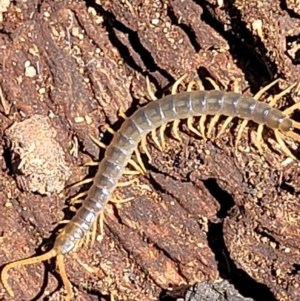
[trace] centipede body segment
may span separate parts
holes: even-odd
[[[300,107],[300,103],[295,105],[283,112],[273,107],[277,99],[270,104],[258,101],[259,95],[255,97],[244,96],[234,92],[224,92],[219,90],[203,91],[190,91],[175,94],[176,87],[171,94],[160,99],[156,99],[152,93],[153,101],[140,108],[130,117],[123,116],[125,120],[118,131],[113,133],[113,138],[110,144],[106,149],[104,157],[98,166],[98,170],[93,180],[92,185],[85,195],[85,199],[73,218],[68,222],[57,236],[53,248],[49,252],[39,256],[18,261],[6,265],[2,271],[1,278],[3,284],[8,293],[13,296],[13,291],[8,282],[8,271],[12,268],[39,262],[57,256],[57,264],[67,293],[66,300],[71,300],[73,296],[71,285],[67,277],[63,261],[63,256],[73,251],[81,245],[82,241],[89,231],[95,227],[95,222],[104,209],[110,199],[127,164],[132,163],[131,158],[132,154],[138,151],[139,142],[147,157],[151,158],[146,146],[145,137],[150,133],[155,144],[162,150],[165,144],[164,132],[168,123],[173,122],[173,134],[179,140],[178,126],[180,119],[188,119],[188,128],[195,134],[205,138],[205,121],[207,116],[214,116],[208,130],[209,134],[221,116],[227,117],[221,129],[222,134],[233,118],[237,117],[244,120],[239,131],[237,140],[240,139],[241,134],[249,119],[259,126],[259,136],[258,147],[260,148],[262,128],[266,126],[273,130],[277,141],[281,145],[282,151],[288,156],[295,158],[283,141],[283,135],[289,136],[300,142],[300,136],[294,132],[295,128],[300,129],[300,124],[292,120],[288,115]],[[198,129],[194,126],[196,117],[200,117]],[[138,159],[140,167],[134,166],[144,172],[143,163]],[[156,132],[159,127],[159,140]]]

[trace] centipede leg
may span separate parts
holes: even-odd
[[[202,115],[200,118],[199,122],[199,126],[200,132],[204,140],[206,140],[205,129],[205,122],[207,117],[206,115]]]
[[[157,98],[154,93],[152,89],[150,81],[148,76],[146,76],[146,85],[148,94],[151,100],[153,101],[157,100]]]
[[[42,262],[50,259],[54,257],[58,256],[57,252],[54,248],[44,254],[37,256],[12,262],[4,266],[4,267],[1,272],[1,281],[3,286],[8,293],[11,297],[14,297],[14,293],[11,287],[8,283],[8,271],[14,268],[18,268],[22,266],[29,265]]]
[[[297,84],[298,83],[294,83],[273,97],[273,98],[269,104],[272,108],[280,98],[290,92]],[[275,133],[275,136],[277,141],[281,147],[284,153],[290,157],[294,159],[296,159],[289,150],[284,142],[281,137],[281,134],[277,133]],[[288,115],[294,111],[292,110],[298,109],[299,107],[299,105],[298,104],[294,105],[282,112],[286,115]]]
[[[276,130],[275,128],[274,132],[276,139],[278,143],[281,147],[281,150],[289,157],[295,160],[297,160],[296,158],[287,147],[282,138],[282,135],[277,128]]]
[[[264,142],[263,139],[262,135],[265,124],[260,124],[257,129],[257,137],[256,146],[259,152],[262,153],[263,149],[263,146],[267,147]],[[281,79],[277,79],[275,80],[257,92],[253,97],[254,99],[259,100],[265,92],[277,83]],[[279,98],[279,97],[274,97],[272,101],[269,104],[271,107],[275,105],[275,104]],[[277,94],[281,96],[284,94],[279,93],[281,94]]]
[[[107,123],[105,126],[104,124],[104,129],[110,133],[110,134],[115,135],[116,133],[116,131],[111,128]]]
[[[72,287],[71,282],[70,282],[66,273],[65,267],[62,254],[58,254],[57,257],[57,266],[64,286],[67,292],[67,294],[65,298],[65,301],[71,301],[74,296],[72,289]]]
[[[135,153],[137,161],[142,171],[142,174],[146,174],[147,171],[144,164],[142,159],[141,156],[140,152],[137,150],[135,150]]]
[[[208,80],[215,90],[220,90],[220,88],[217,84],[212,78],[208,77],[204,78],[207,80]]]
[[[212,135],[213,130],[215,127],[221,116],[222,115],[215,115],[211,120],[209,124],[209,125],[207,133],[207,137],[210,138],[211,138],[211,133]]]
[[[180,142],[182,142],[182,140],[179,133],[178,128],[179,128],[180,120],[177,119],[176,121],[175,119],[172,125],[172,131],[175,138]]]
[[[244,129],[247,125],[248,124],[248,120],[243,120],[241,124],[240,125],[237,135],[235,146],[236,152],[238,148],[238,144],[242,136]]]
[[[147,145],[147,138],[145,135],[143,138],[142,136],[141,142],[140,144],[142,149],[146,155],[148,159],[149,162],[153,161],[152,160],[151,156],[149,152],[146,143]]]
[[[103,237],[105,233],[104,232],[104,224],[105,218],[104,211],[102,211],[99,215],[98,220],[98,224],[100,232],[100,235]]]
[[[165,149],[166,144],[165,142],[164,133],[167,127],[167,123],[165,124],[163,124],[159,129],[159,135],[162,147],[162,149]]]
[[[179,79],[177,79],[173,85],[171,90],[171,94],[174,95],[176,94],[179,86],[187,76],[187,74],[182,75]]]
[[[220,136],[224,133],[226,129],[234,118],[235,117],[227,117],[223,124],[222,125],[222,126],[219,132],[216,137],[217,139],[221,137]]]
[[[127,114],[126,116],[125,111],[123,107],[120,107],[119,112],[118,110],[118,115],[125,120],[128,119]]]
[[[159,140],[156,133],[156,129],[155,129],[151,131],[151,137],[154,142],[160,151],[161,151],[163,150],[161,145],[160,144]]]
[[[194,121],[194,117],[192,116],[190,117],[188,117],[187,122],[187,126],[189,130],[197,135],[197,136],[202,137],[201,133],[193,126]]]
[[[257,129],[257,131],[256,146],[258,150],[261,154],[263,151],[263,145],[266,145],[263,142],[263,137],[262,137],[264,126],[263,124],[260,124]]]
[[[287,131],[286,135],[299,142],[300,142],[300,135],[292,131],[288,132]]]
[[[136,170],[134,171],[124,171],[124,174],[144,174],[144,173],[140,166],[132,159],[130,159],[128,163],[130,165]],[[90,139],[98,146],[103,149],[106,149],[107,147],[104,143],[100,141],[91,135],[89,135]],[[91,163],[91,162],[87,164],[90,166],[98,165],[98,163]],[[136,171],[137,173],[134,172]],[[87,165],[86,163],[85,165]]]
[[[197,89],[201,91],[204,91],[205,89],[201,80],[195,80],[197,81],[192,80],[194,81],[190,81],[187,88],[187,91],[192,91],[194,86],[196,86],[196,90]]]

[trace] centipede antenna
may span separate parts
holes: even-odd
[[[44,254],[37,256],[25,259],[12,262],[6,265],[3,269],[1,273],[1,281],[3,285],[3,286],[11,297],[15,297],[13,291],[11,287],[8,283],[8,271],[13,268],[18,268],[22,266],[29,265],[42,262],[50,259],[57,256],[57,252],[53,247],[51,250]]]
[[[297,103],[296,103],[291,106],[282,112],[286,115],[289,115],[295,111],[295,110],[300,109],[300,102],[299,102]]]
[[[72,289],[72,287],[71,282],[70,282],[66,273],[64,261],[63,259],[64,255],[60,254],[54,254],[57,255],[57,261],[56,261],[59,272],[61,276],[62,281],[65,289],[66,289],[67,294],[65,298],[65,301],[71,301],[74,295]]]
[[[295,160],[297,160],[296,158],[287,147],[282,138],[282,134],[280,133],[278,129],[277,129],[275,130],[274,131],[274,132],[276,139],[280,146],[282,151],[289,157]]]
[[[287,131],[286,135],[299,142],[300,142],[300,135],[292,131],[288,132]]]
[[[291,85],[284,90],[282,91],[278,94],[274,96],[274,97],[269,104],[269,105],[273,107],[279,99],[291,91],[291,89],[295,87],[298,84],[296,83],[295,83]]]
[[[293,127],[299,129],[300,129],[300,123],[295,121],[293,123]]]
[[[275,80],[269,84],[258,91],[253,97],[254,99],[259,100],[266,91],[268,90],[278,82],[279,82],[280,79],[277,79]]]

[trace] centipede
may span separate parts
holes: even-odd
[[[137,169],[142,172],[146,170],[139,150],[141,149],[150,160],[150,154],[147,148],[147,137],[149,133],[155,143],[162,151],[165,146],[165,131],[168,124],[172,124],[171,129],[175,138],[181,140],[178,128],[181,120],[186,120],[188,129],[196,135],[205,138],[210,136],[221,116],[225,118],[217,137],[222,135],[233,119],[238,117],[241,121],[236,138],[236,147],[249,120],[257,125],[257,149],[262,152],[263,144],[263,131],[266,126],[271,130],[284,156],[297,160],[285,143],[286,137],[289,137],[300,143],[300,135],[295,131],[300,129],[300,123],[294,120],[290,116],[294,111],[300,108],[300,103],[295,103],[283,111],[275,107],[278,100],[295,86],[294,84],[273,97],[269,103],[260,101],[261,96],[280,80],[278,79],[269,84],[253,96],[247,96],[242,93],[221,91],[215,84],[212,90],[205,90],[198,80],[199,89],[194,89],[196,82],[190,82],[186,91],[177,93],[178,85],[182,83],[186,75],[184,75],[173,85],[171,93],[159,99],[156,98],[151,88],[149,80],[147,80],[148,91],[152,100],[145,105],[140,107],[128,118],[122,111],[120,114],[124,120],[118,131],[109,130],[114,134],[109,146],[105,146],[105,153],[103,158],[98,164],[98,169],[92,181],[90,189],[86,192],[80,208],[76,212],[72,219],[65,225],[57,235],[52,248],[44,254],[12,262],[5,265],[1,273],[1,281],[8,294],[13,297],[14,293],[9,283],[9,271],[14,268],[41,262],[56,257],[57,266],[66,292],[65,301],[71,301],[74,296],[72,285],[67,275],[64,263],[64,256],[75,251],[81,246],[82,242],[95,226],[96,221],[103,212],[106,205],[110,200],[128,164],[132,164]],[[211,117],[207,131],[205,121],[208,116]],[[135,152],[138,163],[134,163],[131,158]]]

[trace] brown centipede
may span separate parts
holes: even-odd
[[[178,126],[180,119],[187,119],[188,128],[195,134],[205,137],[205,120],[208,115],[213,116],[208,129],[209,134],[221,116],[226,116],[227,118],[222,126],[218,136],[222,134],[233,118],[237,117],[243,119],[237,135],[237,143],[249,119],[258,125],[257,133],[258,149],[262,148],[262,132],[265,125],[273,130],[276,139],[285,154],[290,157],[295,158],[285,144],[283,139],[285,135],[291,137],[300,142],[300,137],[293,129],[300,129],[300,123],[292,120],[289,116],[293,111],[300,108],[300,104],[296,103],[283,112],[273,107],[278,99],[290,90],[292,86],[273,98],[271,102],[267,104],[258,100],[262,94],[276,82],[271,83],[253,97],[243,95],[233,92],[224,92],[217,89],[208,91],[202,90],[192,91],[190,84],[187,92],[175,94],[178,84],[182,81],[183,77],[174,84],[171,94],[151,102],[140,108],[130,118],[123,115],[125,119],[119,130],[115,132],[112,141],[106,149],[104,157],[100,162],[92,184],[81,206],[75,215],[57,236],[52,249],[48,252],[39,256],[21,260],[7,264],[2,270],[1,279],[4,287],[10,295],[14,296],[12,288],[8,285],[8,271],[12,268],[44,261],[53,257],[57,257],[57,264],[67,293],[66,300],[70,301],[73,297],[72,287],[65,270],[63,256],[73,251],[79,246],[86,235],[95,224],[96,220],[108,202],[134,152],[136,152],[139,163],[144,170],[142,161],[137,150],[139,143],[148,157],[150,157],[146,145],[146,137],[151,131],[154,142],[162,149],[165,143],[164,138],[164,132],[168,123],[173,121],[173,132],[179,140]],[[200,117],[199,130],[194,127],[194,117]],[[160,142],[155,132],[159,127]]]

